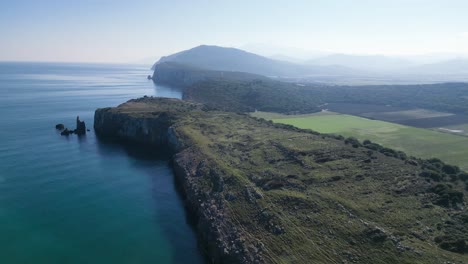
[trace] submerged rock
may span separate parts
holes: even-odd
[[[73,131],[69,130],[66,128],[61,132],[61,135],[66,136],[67,136],[74,133]]]
[[[65,128],[66,127],[62,124],[58,124],[54,127],[58,130],[64,130]]]

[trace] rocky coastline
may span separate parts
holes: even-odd
[[[200,246],[210,263],[263,263],[261,255],[256,254],[257,250],[250,250],[246,248],[233,223],[229,221],[225,214],[222,196],[208,194],[199,188],[199,177],[206,177],[210,175],[201,175],[199,154],[196,149],[178,135],[176,124],[180,117],[165,111],[153,111],[151,117],[132,112],[118,111],[114,108],[102,108],[95,111],[94,128],[98,137],[128,144],[136,143],[169,150],[172,155],[171,161],[177,186],[184,200],[185,207],[194,223]],[[148,100],[155,100],[159,102],[167,101],[177,104],[181,100],[148,98],[129,100],[129,103]],[[191,109],[195,109],[200,106],[195,106]]]

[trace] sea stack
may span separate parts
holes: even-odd
[[[86,128],[85,123],[84,121],[80,121],[79,116],[77,116],[76,123],[76,125],[75,134],[79,135],[83,135],[86,134]]]

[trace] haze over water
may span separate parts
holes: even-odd
[[[4,263],[202,263],[193,231],[187,223],[182,202],[175,191],[172,172],[164,155],[160,157],[136,156],[119,145],[98,142],[92,129],[94,110],[100,107],[115,106],[129,99],[148,95],[181,98],[180,92],[166,87],[156,86],[145,78],[149,71],[146,67],[82,64],[0,63],[0,118],[1,122],[0,139],[0,254]],[[56,123],[62,123],[69,128],[75,128],[75,119],[78,114],[91,130],[85,137],[79,138],[75,135],[63,137],[54,128]]]

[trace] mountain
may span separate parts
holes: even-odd
[[[429,74],[452,75],[464,75],[468,74],[468,59],[462,58],[455,58],[457,59],[446,60],[438,63],[426,64],[414,67],[407,69],[408,73],[423,74]]]
[[[369,71],[390,71],[398,69],[406,68],[413,65],[413,63],[404,59],[389,57],[381,55],[360,55],[338,54],[333,54],[327,56],[307,61],[308,64],[315,65],[329,65],[339,65],[345,67]]]
[[[202,45],[191,49],[163,57],[153,66],[153,70],[155,66],[165,62],[173,62],[189,66],[196,67],[207,70],[228,71],[245,72],[267,76],[290,77],[298,77],[323,75],[330,76],[339,76],[356,74],[357,71],[341,66],[325,66],[307,65],[299,64],[272,59],[238,49],[215,46]]]
[[[325,56],[332,53],[318,50],[311,50],[294,47],[286,46],[280,46],[272,44],[258,43],[249,43],[238,48],[240,49],[263,56],[270,58],[277,59],[278,55],[280,57],[294,58],[293,62],[300,62],[302,63],[306,61]],[[286,61],[292,61],[287,59]],[[279,60],[284,60],[283,58]]]

